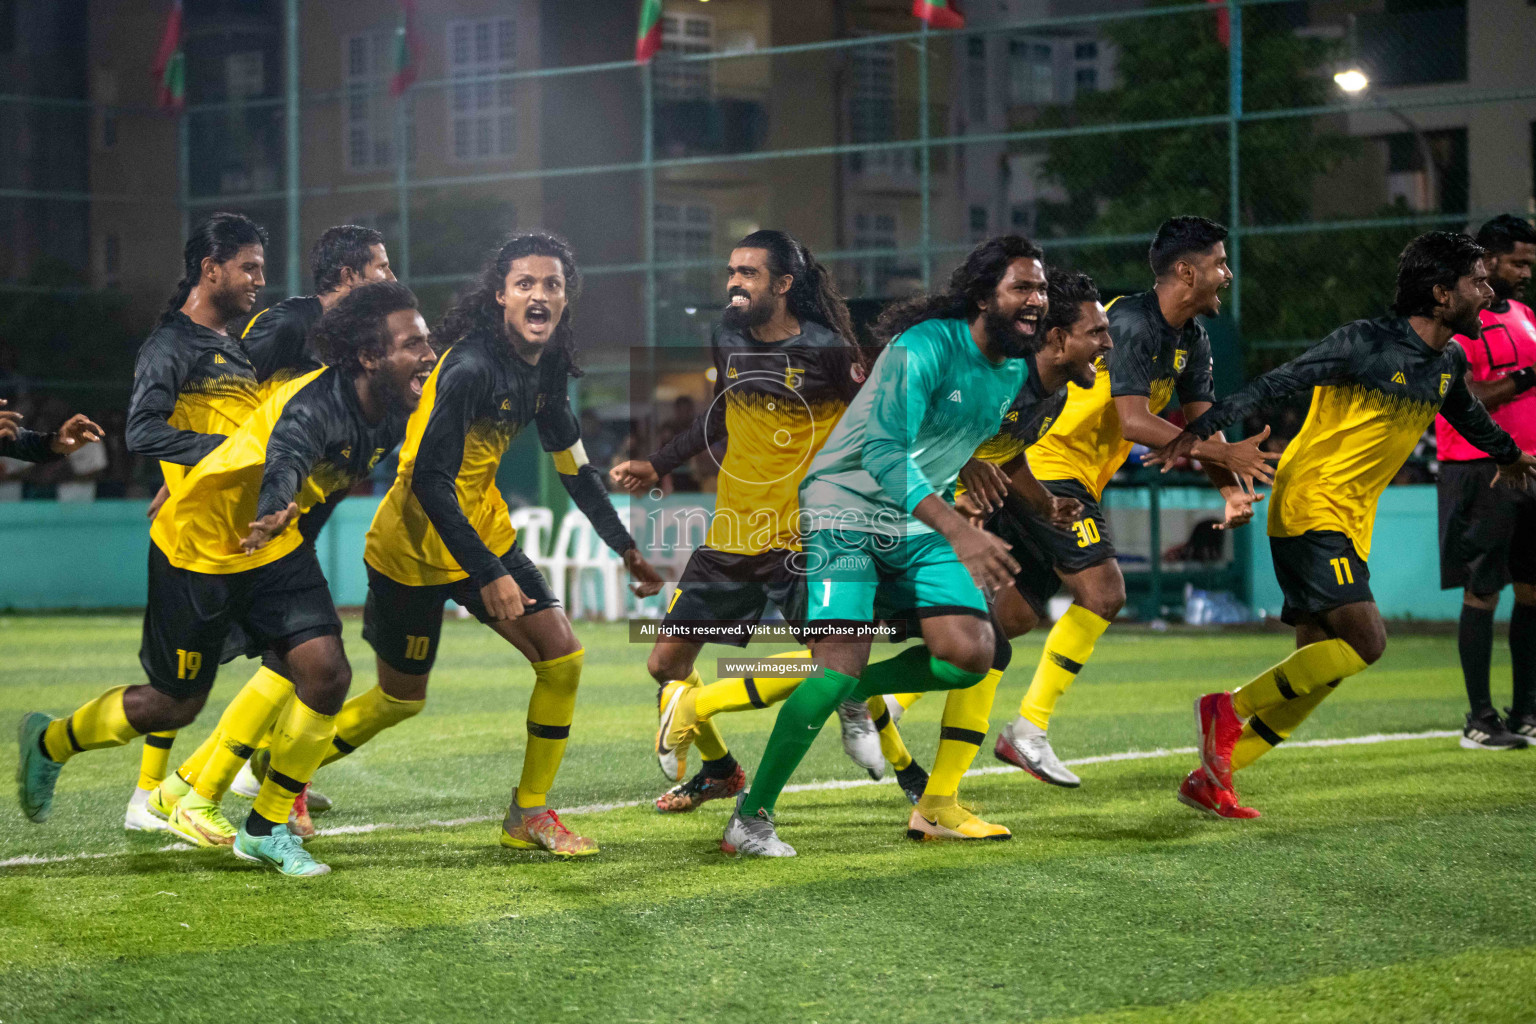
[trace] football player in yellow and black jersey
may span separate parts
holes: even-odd
[[[229,630],[236,625],[281,653],[296,689],[273,730],[271,763],[253,808],[233,843],[235,855],[295,875],[324,874],[329,868],[315,861],[285,826],[292,802],[330,747],[351,674],[341,641],[340,624],[313,547],[305,542],[293,523],[328,494],[366,477],[378,459],[398,442],[436,358],[410,290],[391,282],[360,289],[333,311],[336,330],[317,329],[329,366],[280,385],[230,438],[201,460],[174,489],[151,527],[148,598],[140,656],[149,684],[114,688],[62,719],[34,713],[24,718],[20,732],[19,795],[24,812],[37,823],[47,819],[58,774],[65,760],[86,750],[122,745],[149,730],[182,727],[195,718],[213,684]]]
[[[570,304],[580,288],[577,267],[567,242],[544,232],[528,232],[510,238],[441,322],[437,338],[451,344],[429,380],[402,444],[398,477],[377,511],[364,548],[369,584],[364,633],[377,654],[379,686],[349,701],[339,717],[329,761],[346,755],[384,729],[415,715],[423,708],[446,601],[452,597],[516,648],[533,666],[535,679],[527,716],[528,738],[522,773],[502,828],[501,844],[518,849],[540,849],[566,857],[597,853],[596,843],[567,830],[547,801],[568,740],[585,651],[545,580],[517,543],[505,501],[495,485],[496,470],[512,438],[533,422],[573,501],[638,582],[636,593],[655,594],[662,580],[640,554],[608,497],[600,472],[588,463],[568,394],[568,378],[577,375]]]
[[[381,234],[370,228],[343,224],[325,230],[310,251],[315,295],[293,297],[253,315],[239,335],[265,395],[280,385],[324,367],[311,335],[318,320],[361,284],[395,280]],[[254,797],[259,788],[264,754],[259,747],[250,767],[242,768],[244,758],[253,752],[248,744],[238,743],[227,746],[229,756],[214,756],[225,743],[225,720],[231,721],[234,734],[264,736],[257,723],[276,719],[277,707],[293,689],[281,659],[274,651],[263,651],[237,629],[232,631],[225,661],[242,656],[262,658],[261,668],[226,708],[219,725],[189,757],[148,796],[148,813],[169,823],[170,830],[198,843],[206,830],[187,826],[214,812],[231,785],[242,795]],[[297,527],[305,542],[312,544],[348,491],[342,488],[306,512]],[[303,837],[313,833],[309,810],[322,811],[332,807],[329,798],[307,788],[297,801],[291,828]],[[174,809],[194,790],[188,805],[179,816]]]
[[[1041,323],[1042,348],[1027,357],[1029,378],[1010,407],[997,434],[983,443],[961,473],[956,488],[956,506],[1010,545],[1010,552],[1020,567],[1013,586],[996,591],[989,599],[995,626],[1010,640],[1033,630],[1059,583],[1050,549],[1040,538],[1053,527],[1063,530],[1082,517],[1083,505],[1075,499],[1053,495],[1034,478],[1024,452],[1047,435],[1068,401],[1069,384],[1085,390],[1094,387],[1098,364],[1113,347],[1108,320],[1093,280],[1084,274],[1050,268],[1047,272],[1047,309]],[[985,739],[995,691],[1011,658],[1011,644],[1001,643],[991,671],[977,686],[948,692],[934,768],[935,791],[952,795]],[[897,771],[898,782],[914,804],[923,796],[931,779],[912,758],[894,724],[924,694],[917,692],[872,697],[867,702],[881,736],[883,751]]]
[[[1032,575],[1036,596],[1045,601],[1054,591],[1050,579],[1059,576],[1074,602],[1052,628],[1017,718],[1001,731],[995,754],[1047,783],[1074,788],[1081,780],[1059,761],[1046,736],[1054,706],[1090,658],[1096,642],[1125,602],[1125,583],[1100,503],[1104,487],[1125,462],[1134,443],[1157,447],[1177,436],[1180,430],[1158,415],[1176,394],[1188,420],[1204,412],[1214,400],[1211,350],[1201,318],[1219,313],[1221,291],[1231,283],[1221,225],[1197,216],[1171,217],[1158,228],[1148,252],[1155,283],[1150,291],[1118,298],[1106,307],[1114,348],[1107,354],[1091,388],[1069,387],[1068,401],[1047,435],[1029,449],[1027,458],[1034,475],[1052,494],[1081,502],[1083,514],[1066,529],[1038,520],[1032,524],[1033,543],[1050,568]],[[1264,437],[1229,445],[1218,437],[1202,443],[1197,455],[1226,500],[1225,527],[1241,526],[1251,518],[1255,496],[1241,478],[1270,479],[1269,457],[1257,449]]]
[[[803,619],[804,579],[795,565],[800,546],[798,489],[805,472],[863,380],[864,366],[845,304],[825,267],[792,235],[767,228],[745,236],[732,248],[727,267],[727,305],[710,339],[716,391],[708,411],[648,459],[625,462],[611,470],[614,481],[632,493],[644,492],[688,459],[714,446],[725,445],[707,541],[692,553],[675,590],[647,668],[661,687],[656,752],[664,774],[678,785],[657,800],[658,810],[688,812],[707,800],[733,796],[745,786],[745,776],[708,716],[717,711],[769,706],[793,689],[800,679],[733,680],[737,699],[724,706],[707,705],[698,732],[690,731],[700,679],[694,664],[706,640],[744,647],[771,601],[792,625]],[[845,746],[877,779],[885,764],[863,705],[850,704],[844,720]],[[685,782],[686,746],[696,741],[704,761],[699,773]]]
[[[153,519],[169,490],[204,456],[216,448],[243,424],[261,400],[257,375],[238,337],[231,335],[226,325],[250,315],[257,293],[264,285],[265,230],[250,219],[235,213],[215,213],[198,225],[184,246],[184,274],[157,325],[143,343],[137,356],[125,434],[128,451],[159,460],[166,485],[149,508]],[[132,831],[162,830],[166,824],[148,809],[149,795],[165,777],[175,732],[146,735],[139,780],[125,813],[124,827]]]
[[[1435,231],[1416,237],[1400,255],[1392,316],[1348,323],[1298,358],[1258,378],[1210,408],[1153,459],[1176,458],[1219,429],[1292,394],[1312,389],[1311,407],[1302,428],[1288,446],[1275,474],[1267,524],[1276,573],[1285,601],[1282,619],[1296,628],[1297,651],[1235,692],[1207,694],[1196,702],[1202,763],[1181,784],[1178,799],[1194,808],[1225,818],[1255,818],[1260,812],[1240,805],[1231,776],[1286,739],[1338,684],[1378,660],[1386,647],[1385,628],[1369,587],[1368,561],[1377,501],[1438,414],[1499,466],[1495,481],[1525,486],[1536,473],[1536,462],[1496,423],[1466,385],[1468,358],[1452,336],[1478,337],[1481,311],[1493,300],[1482,248],[1466,235]]]

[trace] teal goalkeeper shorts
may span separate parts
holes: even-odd
[[[835,528],[812,531],[805,536],[803,545],[808,603],[807,622],[862,624],[960,614],[989,618],[985,597],[944,538],[936,533],[921,533],[905,539]]]

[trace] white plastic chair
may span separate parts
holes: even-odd
[[[585,516],[573,509],[563,519],[551,558],[553,571],[552,586],[572,619],[581,618],[589,603],[585,584],[591,576],[596,586],[593,611],[604,620],[613,621],[624,617],[625,605],[621,576],[623,569],[622,562],[607,547]]]
[[[513,510],[510,515],[511,526],[517,531],[517,544],[542,572],[547,559],[546,548],[554,526],[553,512],[548,508],[537,506],[525,506]]]

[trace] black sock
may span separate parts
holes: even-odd
[[[729,778],[735,771],[738,765],[733,755],[728,752],[724,756],[715,760],[703,759],[702,764],[702,772],[707,778],[718,779]]]
[[[1474,715],[1493,710],[1489,683],[1492,648],[1494,612],[1464,603],[1460,618],[1458,646],[1470,707]]]
[[[1512,663],[1513,687],[1513,714],[1517,716],[1536,713],[1536,606],[1515,603],[1511,616],[1509,640]]]
[[[898,784],[905,788],[915,788],[920,785],[925,785],[929,774],[914,760],[906,767],[897,771]]]
[[[46,730],[39,733],[38,746],[44,757],[50,761],[53,761],[46,744]]]
[[[277,825],[286,823],[273,822],[253,810],[248,816],[244,825],[245,832],[253,836],[270,836]]]

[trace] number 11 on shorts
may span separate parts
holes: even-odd
[[[1339,557],[1330,560],[1330,564],[1334,570],[1338,585],[1353,584],[1354,580],[1348,557]]]

